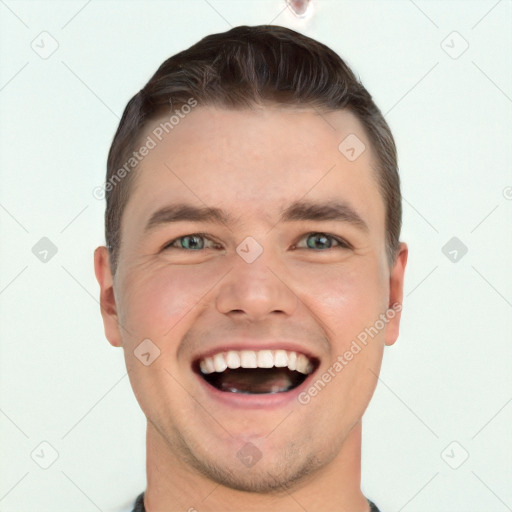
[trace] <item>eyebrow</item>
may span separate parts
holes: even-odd
[[[289,206],[282,214],[281,219],[282,222],[304,221],[335,221],[348,223],[353,225],[366,232],[370,232],[368,225],[355,209],[347,203],[339,201],[331,201],[319,203],[304,201],[296,201]]]
[[[312,221],[335,221],[349,223],[365,232],[369,232],[368,225],[355,209],[347,203],[339,201],[330,201],[319,203],[300,200],[294,202],[283,211],[280,218],[280,222]],[[143,231],[149,232],[163,225],[182,221],[203,222],[229,225],[234,223],[234,218],[222,209],[213,207],[200,207],[182,203],[166,206],[154,212],[149,219]]]
[[[176,204],[164,207],[154,212],[147,223],[144,231],[147,232],[153,230],[161,225],[183,221],[192,221],[224,224],[228,224],[232,222],[232,218],[222,209],[210,207],[198,207],[186,204]]]

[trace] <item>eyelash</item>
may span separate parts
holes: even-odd
[[[331,234],[322,232],[310,232],[303,235],[300,239],[301,240],[306,237],[306,238],[313,235],[320,235],[324,236],[329,239],[334,241],[340,245],[332,247],[325,249],[319,249],[318,252],[325,252],[329,250],[337,248],[346,249],[351,249],[352,247],[350,244],[341,238]],[[174,239],[167,243],[162,250],[175,249],[191,252],[200,252],[206,249],[187,249],[180,247],[172,247],[172,245],[184,238],[194,236],[204,238],[218,245],[215,241],[210,238],[207,233],[193,233],[184,235]],[[308,249],[308,247],[302,247],[299,249]],[[296,244],[294,244],[294,248],[296,248]]]

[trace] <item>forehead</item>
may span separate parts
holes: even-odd
[[[313,110],[270,107],[252,110],[232,110],[210,107],[197,107],[175,124],[165,124],[169,116],[158,119],[146,127],[140,139],[143,143],[151,140],[154,146],[142,160],[135,174],[123,224],[139,230],[156,209],[176,203],[187,203],[203,206],[221,207],[243,223],[252,219],[273,224],[281,212],[291,203],[304,198],[310,201],[329,200],[342,200],[354,206],[374,229],[384,228],[384,206],[377,187],[374,158],[369,141],[359,120],[349,111],[322,113]]]

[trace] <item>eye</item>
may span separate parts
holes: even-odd
[[[305,234],[306,244],[306,248],[318,250],[330,249],[338,247],[343,248],[351,248],[350,244],[349,244],[342,239],[332,235],[320,232]],[[295,245],[294,248],[305,248],[304,246],[299,245]],[[333,242],[338,245],[333,246]],[[305,238],[303,237],[301,240]]]
[[[208,238],[202,233],[196,233],[182,236],[175,239],[166,244],[163,248],[163,250],[172,249],[179,249],[193,251],[199,251],[205,249],[205,241],[211,242],[212,246],[211,248],[217,248],[221,246]]]

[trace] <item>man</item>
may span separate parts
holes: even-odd
[[[379,510],[360,490],[361,420],[376,386],[385,345],[392,345],[398,337],[407,246],[400,242],[401,199],[395,147],[389,128],[370,96],[341,58],[324,45],[291,30],[276,26],[239,27],[208,37],[164,62],[145,87],[128,102],[109,153],[106,185],[106,246],[95,249],[95,264],[106,336],[112,345],[123,347],[131,385],[147,420],[147,489],[137,499],[135,511],[252,511],[365,512]]]

